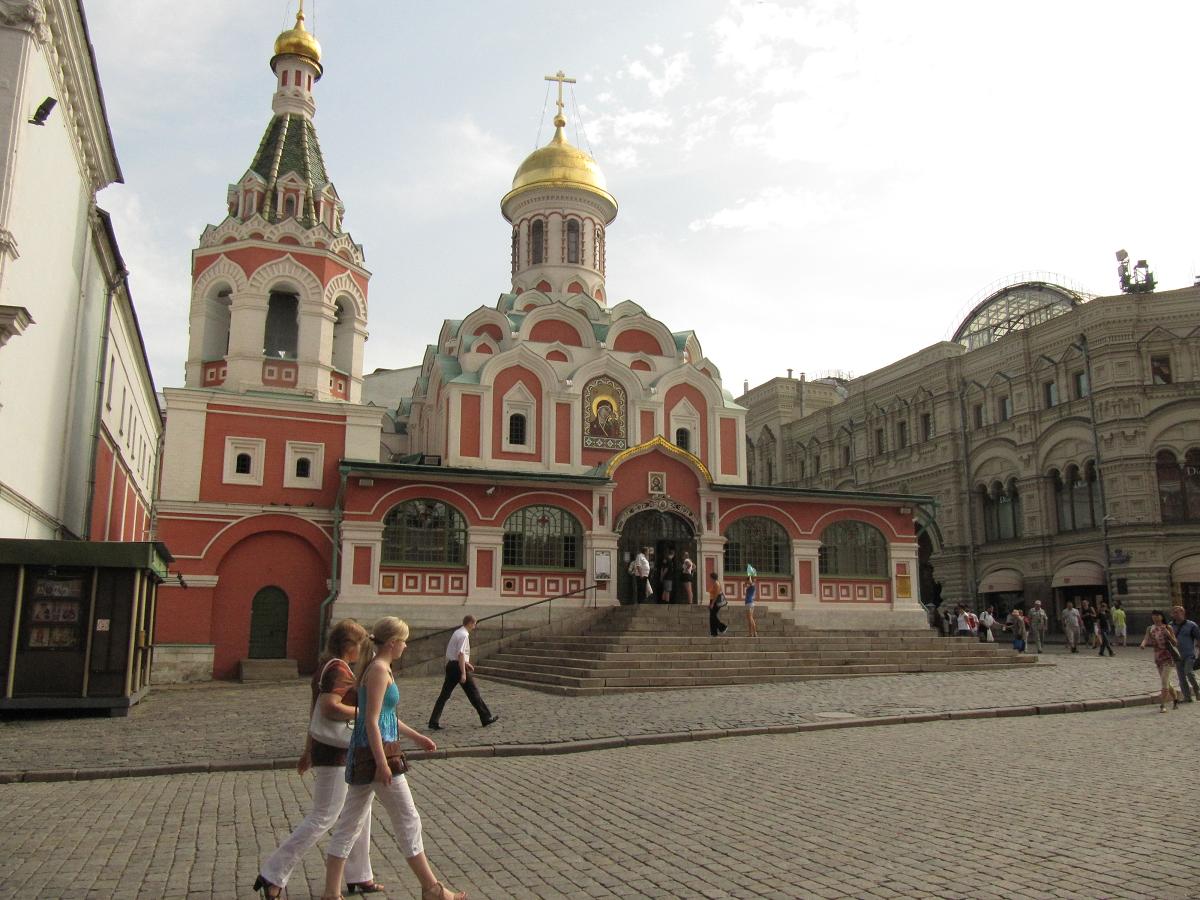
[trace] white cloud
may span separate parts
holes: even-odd
[[[666,57],[661,47],[647,48],[660,64],[656,69],[639,60],[634,60],[627,65],[625,71],[634,80],[645,82],[647,88],[655,98],[661,98],[682,84],[691,65],[688,53],[683,50]]]
[[[711,215],[691,222],[689,227],[692,232],[717,229],[747,231],[758,231],[782,229],[796,231],[830,222],[837,214],[838,208],[832,197],[800,188],[789,189],[778,186],[764,189],[753,198],[740,200],[733,206],[719,210]]]

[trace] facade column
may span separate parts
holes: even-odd
[[[814,539],[804,540],[797,539],[792,541],[793,584],[794,609],[814,609],[820,606],[819,551],[822,542]]]
[[[615,485],[596,489],[593,493],[592,505],[593,529],[585,534],[584,547],[587,584],[596,584],[595,550],[608,551],[610,561],[610,578],[606,585],[596,591],[597,603],[613,605],[619,602],[619,586],[628,564],[621,560],[619,550],[619,535],[613,531],[613,499]]]
[[[297,354],[297,387],[303,391],[312,392],[319,399],[329,399],[333,332],[335,317],[334,308],[321,304],[302,303],[299,312],[299,328]]]
[[[889,543],[889,553],[892,587],[892,609],[896,611],[911,611],[924,612],[920,599],[919,550],[917,543]]]
[[[382,522],[351,522],[342,523],[341,573],[339,588],[339,600],[373,600],[377,598],[382,548],[382,538],[384,526]]]
[[[259,293],[244,292],[235,295],[231,310],[229,351],[227,357],[227,376],[223,387],[229,390],[240,391],[261,387],[265,331],[268,307],[268,296],[265,292]]]
[[[467,588],[468,596],[472,602],[497,602],[501,600],[501,573],[503,553],[503,527],[487,527],[473,526],[468,529],[467,546],[468,574],[469,582]]]

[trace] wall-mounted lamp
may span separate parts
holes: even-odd
[[[487,487],[485,491],[485,495],[490,497],[494,495],[497,489],[495,485]]]
[[[57,100],[52,97],[46,97],[38,107],[31,118],[28,120],[29,124],[44,126],[50,114],[57,104]]]

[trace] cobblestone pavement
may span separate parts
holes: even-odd
[[[1200,736],[1200,708],[1188,707],[1162,716],[1155,706],[1059,716],[952,721],[628,748],[565,756],[443,760],[418,763],[409,779],[424,820],[427,853],[444,880],[478,898],[699,897],[1183,898],[1196,895],[1200,866],[1187,823],[1192,808],[1194,749]],[[0,786],[0,897],[193,898],[247,897],[260,860],[302,818],[312,780],[280,770]],[[388,897],[416,897],[415,884],[398,855],[391,827],[377,812],[373,853],[377,877],[391,886]],[[322,857],[316,848],[305,856],[290,885],[292,897],[319,896]],[[1094,779],[1097,771],[1120,778],[1124,789],[1113,792]],[[990,771],[992,789],[981,790],[976,776]],[[1010,773],[1019,765],[1021,781],[1014,790]]]
[[[1073,656],[1056,647],[1042,657],[1057,664],[1025,669],[970,673],[937,673],[760,685],[748,685],[570,698],[480,680],[482,693],[501,721],[483,730],[461,691],[449,702],[436,738],[442,747],[542,743],[669,732],[803,723],[843,714],[874,716],[988,707],[1030,705],[1143,694],[1156,690],[1158,682],[1149,651],[1129,649],[1110,659],[1083,652]],[[301,751],[308,718],[307,681],[260,686],[225,683],[155,689],[125,718],[0,718],[0,771],[121,767],[294,758]],[[411,725],[423,729],[441,684],[441,678],[401,679],[401,714]]]

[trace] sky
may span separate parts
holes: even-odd
[[[328,171],[346,207],[345,227],[364,248],[371,277],[366,371],[416,365],[445,318],[460,318],[509,289],[509,230],[498,207],[521,160],[552,135],[553,100],[542,77],[561,69],[576,79],[568,139],[594,154],[621,209],[608,233],[606,290],[611,303],[632,298],[674,331],[693,329],[733,393],[787,372],[863,374],[946,338],[990,287],[1021,273],[1048,273],[1092,294],[1118,293],[1114,250],[1149,260],[1162,289],[1190,286],[1200,272],[1194,55],[1200,5],[1189,2],[849,0],[671,0],[603,3],[325,0],[307,0],[308,22],[323,46],[324,76],[317,87],[316,125]],[[125,183],[102,191],[99,203],[112,213],[158,387],[182,385],[187,345],[190,254],[205,226],[224,218],[226,188],[247,170],[270,116],[272,41],[295,17],[295,0],[86,0],[86,11]]]

